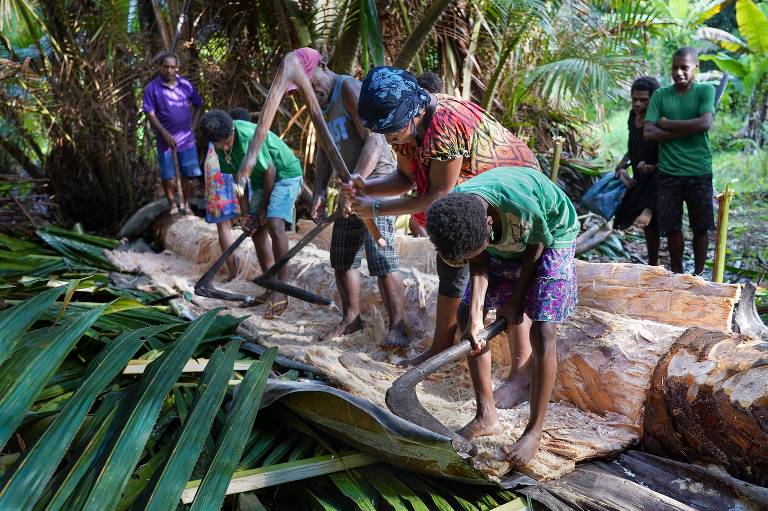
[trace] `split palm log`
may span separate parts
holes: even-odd
[[[248,150],[243,162],[242,169],[251,169],[254,164],[277,112],[281,101],[285,95],[290,85],[295,85],[302,96],[309,110],[310,118],[315,128],[320,146],[327,156],[332,168],[340,178],[346,182],[350,180],[350,173],[335,144],[323,117],[322,111],[309,81],[301,65],[297,62],[295,57],[289,53],[282,61],[271,86],[261,113],[255,135],[249,146]],[[386,246],[386,242],[372,219],[361,219],[373,238],[382,247]],[[241,179],[247,178],[241,170]]]
[[[660,360],[653,374],[645,410],[644,445],[652,452],[691,462],[722,465],[732,475],[762,486],[768,485],[768,356],[768,342],[753,339],[742,335],[691,328],[685,332]]]
[[[335,213],[325,219],[300,240],[261,275],[254,280],[257,285],[310,303],[321,305],[330,305],[332,301],[304,289],[282,282],[276,278],[278,271],[292,258],[311,242],[326,228],[342,214],[338,209]],[[195,286],[195,294],[206,297],[235,301],[243,301],[248,306],[260,303],[257,297],[217,289],[213,283],[213,279],[225,262],[228,256],[252,233],[245,231],[238,238],[220,257],[200,279]]]
[[[385,400],[388,407],[395,414],[413,423],[437,433],[452,438],[452,443],[458,452],[469,453],[472,449],[472,444],[444,425],[428,412],[420,402],[416,393],[416,385],[430,375],[444,366],[465,356],[471,349],[471,344],[468,339],[464,339],[456,345],[430,358],[409,370],[394,381],[391,387],[387,390]],[[507,322],[503,319],[498,319],[478,334],[477,339],[488,342],[504,330]]]

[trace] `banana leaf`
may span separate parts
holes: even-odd
[[[190,511],[211,510],[218,510],[223,502],[228,484],[242,455],[245,443],[253,426],[272,365],[277,352],[275,347],[262,354],[259,364],[253,364],[246,374],[242,382],[237,388],[232,407],[221,435],[218,447],[211,464],[196,493]]]
[[[117,505],[120,495],[141,455],[142,449],[150,434],[164,400],[187,362],[215,320],[220,309],[210,311],[191,323],[182,335],[163,355],[153,362],[145,373],[137,396],[135,406],[106,458],[95,483],[84,506],[86,510],[112,509]]]

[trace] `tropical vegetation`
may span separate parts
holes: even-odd
[[[318,376],[276,355],[276,349],[260,350],[236,332],[240,319],[213,310],[194,319],[167,296],[130,287],[102,255],[104,248],[115,248],[117,241],[51,227],[40,231],[35,241],[0,235],[0,297],[6,307],[0,315],[0,509],[176,509],[180,499],[191,509],[261,509],[464,510],[526,509],[528,503],[511,493],[495,487],[458,485],[397,470],[342,443],[278,403],[259,409],[267,378],[317,380]],[[258,475],[259,484],[227,490],[230,481],[243,481]]]
[[[0,509],[172,509],[182,500],[195,509],[348,509],[524,509],[526,502],[498,488],[455,484],[395,469],[341,442],[278,403],[258,410],[266,378],[319,381],[312,370],[255,347],[238,329],[239,319],[213,312],[195,318],[171,296],[139,290],[101,254],[118,246],[113,236],[128,216],[157,195],[154,140],[141,110],[141,89],[155,73],[154,56],[170,48],[181,56],[182,72],[200,88],[207,107],[260,109],[281,55],[298,46],[320,49],[334,71],[361,76],[372,66],[386,63],[440,74],[448,92],[481,103],[531,146],[548,172],[556,136],[566,138],[559,183],[576,199],[602,173],[611,170],[625,149],[628,84],[643,73],[668,81],[669,56],[678,47],[691,44],[702,51],[702,79],[717,83],[725,71],[731,78],[709,137],[715,150],[715,181],[718,189],[728,184],[755,201],[736,196],[733,242],[726,267],[731,279],[763,277],[768,257],[768,239],[759,238],[754,222],[768,226],[768,211],[748,209],[764,200],[768,182],[768,3],[751,0],[359,0],[286,0],[241,2],[234,0],[0,0]],[[298,150],[311,176],[314,136],[305,110],[288,98],[273,129]],[[615,233],[585,257],[632,260],[631,246],[642,243],[637,233]],[[229,481],[257,475],[272,484],[225,497]],[[195,373],[186,368],[189,360],[206,360]],[[143,370],[125,375],[126,366]]]

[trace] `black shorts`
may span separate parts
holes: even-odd
[[[688,210],[690,227],[692,231],[698,232],[715,230],[714,217],[712,175],[690,176],[674,176],[660,172],[658,179],[657,210],[658,230],[661,235],[667,235],[682,229],[682,216],[683,202],[685,202]]]
[[[360,267],[364,248],[370,275],[374,277],[380,277],[399,269],[399,258],[395,249],[394,223],[395,217],[388,216],[386,217],[376,217],[375,222],[382,236],[387,243],[386,247],[380,247],[368,232],[363,222],[356,217],[340,218],[334,222],[331,244],[330,255],[331,266],[337,270],[343,270],[356,269]]]
[[[439,295],[454,298],[459,298],[463,296],[466,287],[469,281],[469,264],[465,265],[461,268],[453,267],[444,262],[438,253],[436,260],[436,268],[439,279],[439,286],[438,291]]]

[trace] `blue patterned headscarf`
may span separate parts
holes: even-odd
[[[419,110],[428,107],[430,100],[430,96],[424,89],[420,88],[415,78],[411,73],[395,67],[385,66],[379,66],[372,69],[363,81],[358,103],[358,113],[364,126],[375,133],[393,133],[401,130],[418,114]]]

